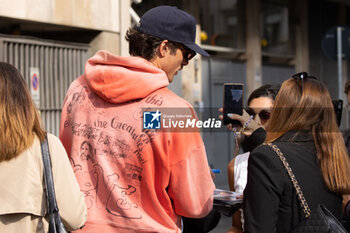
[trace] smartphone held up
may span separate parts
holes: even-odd
[[[223,124],[226,125],[230,124],[235,125],[241,125],[240,121],[234,120],[233,120],[227,116],[228,113],[232,113],[240,115],[244,114],[243,113],[243,84],[241,83],[224,83],[223,88],[224,86],[223,94],[224,92],[223,103]]]

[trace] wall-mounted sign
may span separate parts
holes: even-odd
[[[36,104],[37,108],[40,108],[40,83],[39,68],[35,67],[30,67],[30,89],[31,95],[35,104]]]

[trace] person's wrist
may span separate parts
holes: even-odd
[[[246,130],[250,130],[248,128],[249,125],[252,121],[254,117],[255,116],[250,116],[247,121],[245,121],[239,131],[238,132],[236,128],[233,128],[233,132],[234,132],[236,137],[243,133],[244,135],[246,132]]]
[[[248,128],[247,129],[251,131],[252,132],[253,132],[259,128],[261,127],[263,127],[254,120],[252,120],[251,123],[250,123]]]

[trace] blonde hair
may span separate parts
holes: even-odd
[[[290,130],[304,131],[308,131],[312,133],[317,152],[317,156],[323,177],[325,183],[329,190],[339,193],[350,194],[350,162],[342,135],[338,127],[332,101],[329,92],[323,83],[314,79],[305,79],[303,85],[301,79],[290,78],[283,83],[275,101],[274,106],[271,112],[271,118],[266,127],[267,131],[267,135],[266,142],[272,142]]]
[[[19,155],[33,144],[35,136],[38,136],[39,140],[43,141],[46,133],[41,125],[39,115],[25,82],[18,70],[13,66],[7,63],[0,62],[0,128],[1,132],[0,137],[0,162],[2,161],[9,160]]]

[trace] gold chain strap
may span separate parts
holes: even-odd
[[[306,217],[307,218],[310,216],[311,212],[311,211],[308,205],[301,189],[295,176],[292,171],[292,170],[289,165],[289,164],[283,154],[277,146],[271,143],[264,143],[264,145],[267,145],[273,149],[278,156],[282,162],[287,171],[290,178],[296,191],[297,195]]]

